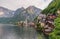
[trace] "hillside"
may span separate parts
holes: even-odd
[[[60,0],[53,0],[48,6],[48,7],[43,10],[42,13],[46,14],[49,13],[56,13],[57,10],[60,9]]]
[[[43,14],[46,14],[51,13],[49,14],[53,13],[57,13],[57,10],[60,10],[60,0],[54,0],[48,5],[49,6],[42,11]],[[54,21],[55,26],[54,33],[53,31],[50,35],[50,39],[60,39],[60,14],[58,14],[58,16]],[[59,13],[60,13],[60,12],[59,11]]]

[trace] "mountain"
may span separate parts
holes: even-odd
[[[40,14],[42,10],[34,6],[30,6],[26,9],[27,13],[31,14],[30,15],[29,18],[33,21],[35,17],[39,15]]]
[[[41,11],[42,10],[34,6],[30,6],[26,9],[28,13],[35,14],[33,13],[39,14]]]
[[[22,6],[21,8],[19,8],[15,11],[13,19],[16,21],[18,21],[22,20],[23,21],[25,19],[23,14],[25,10]]]
[[[35,17],[39,15],[41,11],[42,10],[34,6],[29,6],[29,7],[25,9],[24,7],[19,8],[15,11],[13,11],[3,7],[0,7],[0,23],[14,23],[19,21],[23,21],[28,20],[29,21],[33,21]]]
[[[0,7],[0,17],[9,17],[7,18],[12,17],[13,17],[14,11],[8,9],[3,7]]]
[[[41,11],[41,9],[37,8],[34,6],[29,6],[28,8],[24,9],[23,7],[16,10],[14,16],[16,19],[20,21],[23,20],[23,21],[27,19],[30,21],[32,21],[35,17],[39,15]]]
[[[3,7],[0,7],[0,23],[9,23],[14,20],[12,20],[12,19],[14,15],[14,11],[8,9]]]
[[[42,13],[48,14],[49,13],[57,13],[57,10],[60,9],[60,0],[53,0],[48,6],[48,7],[43,10]]]
[[[20,7],[22,8],[18,8],[15,12],[14,15],[17,15],[21,13],[22,11],[23,13],[24,7]]]

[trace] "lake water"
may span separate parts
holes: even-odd
[[[12,24],[0,24],[0,39],[37,39],[37,33],[35,29],[33,27],[27,26],[22,27],[22,26],[19,27]]]

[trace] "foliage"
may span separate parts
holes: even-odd
[[[54,32],[53,31],[50,35],[50,39],[60,39],[60,17],[57,17],[54,22],[55,23],[55,27]]]
[[[42,13],[45,14],[52,13],[56,13],[57,10],[60,9],[60,0],[53,0],[48,6],[48,7],[43,10]]]

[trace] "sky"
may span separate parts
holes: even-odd
[[[27,8],[29,6],[34,6],[43,10],[44,9],[45,9],[52,0],[0,0],[0,7],[4,7],[7,8],[11,10],[15,10],[22,7]]]

